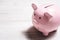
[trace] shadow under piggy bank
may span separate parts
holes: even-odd
[[[43,33],[37,30],[35,29],[37,28],[32,27],[25,32],[25,33],[28,39],[29,38],[31,40],[46,40],[55,35],[56,33],[56,31],[54,31],[50,33],[49,34],[48,36],[44,36]]]

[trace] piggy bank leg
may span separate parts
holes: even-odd
[[[48,34],[50,33],[47,32],[43,33],[43,35],[48,36]]]
[[[54,32],[58,31],[57,30],[57,29],[53,31]]]

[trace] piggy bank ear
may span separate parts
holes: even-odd
[[[52,17],[47,11],[46,13],[45,11],[44,16],[47,20],[47,21],[51,21]]]
[[[37,6],[33,3],[32,2],[32,7],[35,11],[37,8]]]

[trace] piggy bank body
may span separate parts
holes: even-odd
[[[53,31],[57,30],[57,29],[60,24],[60,9],[57,5],[53,4],[47,4],[41,5],[38,7],[34,4],[32,4],[32,7],[34,11],[32,17],[32,21],[34,26],[37,30],[42,32],[45,36],[48,36],[49,33]]]

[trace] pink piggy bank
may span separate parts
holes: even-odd
[[[34,12],[32,16],[32,21],[35,28],[39,31],[43,33],[43,35],[48,36],[49,33],[53,31],[57,30],[57,29],[60,24],[60,9],[57,5],[53,4],[47,4],[41,5],[38,7],[34,4],[32,4],[32,9],[33,7]]]

